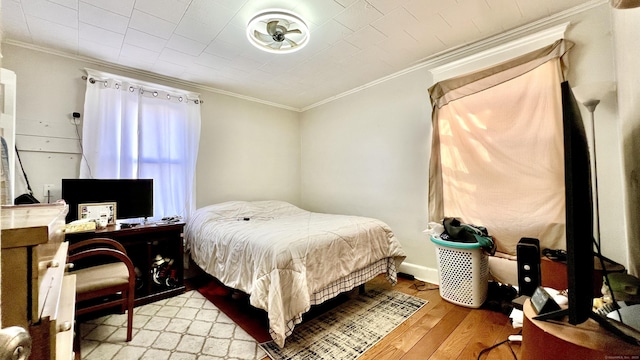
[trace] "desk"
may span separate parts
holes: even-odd
[[[640,347],[632,345],[623,341],[604,329],[594,320],[590,319],[583,323],[575,326],[565,322],[554,322],[533,320],[536,314],[528,299],[524,306],[523,340],[521,351],[522,360],[573,359],[589,360],[622,359],[629,360],[640,359]]]
[[[175,223],[171,224],[149,224],[126,228],[121,228],[117,225],[111,225],[106,228],[93,231],[70,233],[66,233],[66,239],[72,244],[79,241],[97,237],[110,238],[121,243],[125,248],[134,265],[139,272],[135,296],[135,305],[137,306],[181,294],[185,289],[183,278],[183,240],[182,236],[184,223]],[[172,268],[175,272],[175,283],[170,284],[154,282],[152,275],[152,266],[157,255],[173,259]]]

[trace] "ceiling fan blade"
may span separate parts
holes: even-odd
[[[290,44],[292,48],[295,47],[299,46],[298,45],[297,43],[287,38],[284,39]]]
[[[254,37],[259,40],[265,42],[269,42],[273,41],[273,37],[263,33],[262,33],[256,30],[254,30]]]
[[[274,49],[280,49],[282,46],[283,42],[275,42],[272,44],[276,46],[270,46]]]
[[[268,34],[273,36],[275,34],[277,27],[278,22],[276,19],[275,21],[271,21],[267,23],[267,28],[266,26],[267,32]]]
[[[291,29],[293,30],[288,30],[284,33],[286,34],[295,33],[300,34],[303,32],[299,29]]]

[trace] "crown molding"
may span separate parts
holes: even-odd
[[[287,110],[301,113],[301,109],[260,99],[220,89],[194,82],[179,79],[147,71],[111,63],[106,61],[84,56],[51,49],[19,41],[8,39],[4,39],[2,43],[61,57],[107,67],[120,71],[125,71],[136,75],[148,77],[158,81],[165,81],[184,86],[228,96]]]
[[[604,4],[608,4],[608,0],[593,0],[528,24],[476,42],[463,45],[440,52],[418,61],[412,66],[345,92],[339,94],[308,106],[301,109],[302,112],[361,91],[412,72],[425,68],[431,69],[451,63],[463,58],[472,56],[492,48],[504,45],[509,42],[517,42],[519,39],[537,32],[542,32],[573,16]]]
[[[489,67],[501,62],[520,56],[553,43],[558,40],[563,39],[570,22],[565,23],[531,34],[503,44],[497,45],[488,49],[457,60],[452,61],[443,65],[434,67],[429,69],[432,75],[433,83],[476,71],[480,69]]]

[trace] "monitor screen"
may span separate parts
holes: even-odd
[[[62,179],[62,198],[69,206],[69,211],[66,218],[67,223],[78,219],[78,204],[93,203],[116,202],[116,215],[117,219],[128,219],[153,217],[153,179]]]

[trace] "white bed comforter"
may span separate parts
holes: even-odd
[[[364,217],[336,215],[310,212],[281,201],[259,201],[253,202],[231,201],[198,209],[187,221],[184,234],[186,246],[196,264],[228,286],[250,294],[250,305],[266,310],[268,314],[271,336],[281,348],[292,327],[291,320],[294,325],[300,322],[301,315],[310,309],[310,296],[330,283],[383,258],[394,258],[397,266],[404,260],[405,254],[389,226],[380,220]]]

